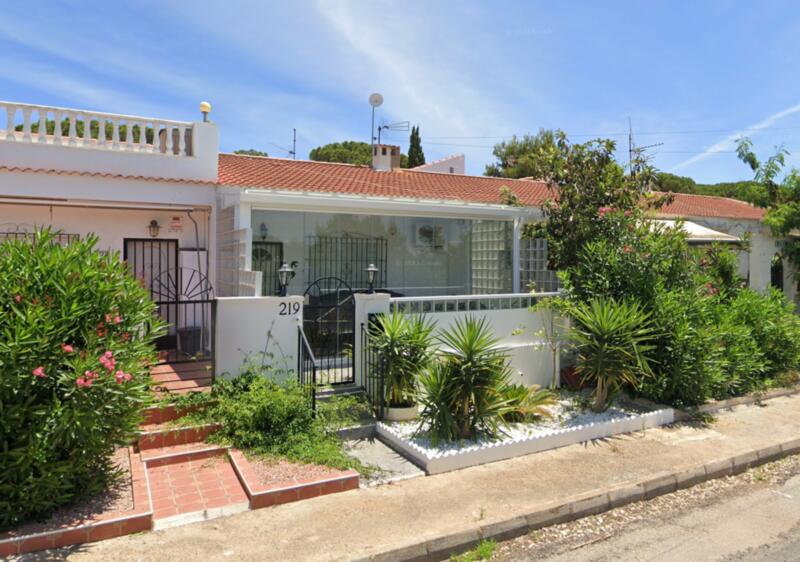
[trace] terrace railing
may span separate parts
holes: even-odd
[[[390,309],[411,314],[425,314],[447,312],[458,312],[512,309],[525,309],[537,303],[540,299],[558,296],[560,292],[543,292],[539,293],[514,293],[479,295],[432,296],[418,297],[396,297],[390,299]]]
[[[180,157],[189,157],[193,155],[192,138],[192,124],[187,122],[128,115],[96,112],[85,110],[0,101],[0,128],[5,123],[5,127],[0,129],[0,141],[66,146],[114,151],[131,152]],[[5,110],[5,121],[1,118]]]

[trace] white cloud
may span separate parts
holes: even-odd
[[[782,119],[795,114],[800,113],[800,104],[796,104],[776,113],[753,125],[729,135],[725,137],[721,140],[708,147],[701,153],[679,163],[671,168],[677,170],[701,161],[721,151],[728,151],[734,148],[736,140],[744,136],[752,136],[762,130],[770,127]]]

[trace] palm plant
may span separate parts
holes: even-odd
[[[502,392],[509,401],[508,411],[502,415],[505,421],[512,422],[534,421],[541,418],[551,417],[551,413],[546,407],[556,404],[556,396],[551,390],[542,388],[538,385],[527,386],[518,384],[510,384]]]
[[[475,439],[480,432],[496,438],[505,422],[502,416],[513,408],[515,402],[507,396],[505,390],[510,386],[508,359],[505,353],[497,348],[498,341],[493,337],[485,318],[479,320],[469,317],[464,320],[458,319],[451,328],[443,332],[438,339],[442,347],[438,358],[421,378],[423,408],[419,430],[428,427],[433,444],[441,440]]]
[[[384,396],[385,404],[390,407],[406,407],[416,405],[419,374],[429,365],[432,355],[431,334],[435,325],[423,316],[407,316],[395,310],[390,314],[379,315],[375,324],[371,326],[369,336],[370,347],[380,354],[382,361],[382,372],[385,382],[386,396]]]
[[[640,376],[651,373],[646,354],[653,347],[651,343],[655,337],[649,315],[637,302],[598,298],[585,303],[577,303],[572,313],[576,323],[572,330],[571,337],[577,349],[577,364],[576,371],[585,380],[596,384],[593,411],[602,411],[606,408],[609,391],[615,392],[625,384],[637,386]]]

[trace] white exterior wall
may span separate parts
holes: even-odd
[[[287,372],[296,368],[298,336],[298,326],[302,325],[303,297],[234,297],[217,299],[215,334],[215,375],[237,376],[247,360],[274,366]]]
[[[64,233],[85,236],[92,232],[99,237],[98,247],[105,251],[119,251],[122,255],[125,238],[151,238],[148,227],[151,220],[156,220],[161,226],[158,239],[177,239],[181,249],[205,249],[208,253],[210,280],[214,286],[216,225],[213,219],[214,186],[210,184],[195,184],[136,180],[115,178],[24,172],[0,172],[0,232],[31,231],[38,226],[49,226]],[[188,213],[189,209],[197,225],[197,234]],[[180,217],[179,226],[174,217]]]
[[[771,275],[771,261],[774,255],[780,251],[777,239],[773,237],[769,229],[759,221],[723,218],[693,217],[687,217],[687,219],[715,230],[740,237],[747,232],[751,234],[751,250],[749,254],[743,252],[740,258],[740,271],[742,275],[749,278],[749,286],[755,290],[764,291],[770,285]],[[793,277],[790,264],[784,260],[784,292],[790,300],[796,301],[798,295],[796,289],[797,282]]]
[[[493,335],[498,341],[498,347],[508,353],[512,372],[511,382],[528,386],[536,384],[545,387],[550,386],[554,380],[553,357],[551,349],[541,335],[548,312],[540,311],[533,312],[526,308],[506,309],[425,313],[426,317],[435,323],[434,336],[451,327],[457,319],[464,319],[470,316],[480,319],[485,318]],[[361,383],[362,372],[361,361],[362,354],[360,337],[362,325],[366,326],[369,314],[389,313],[391,300],[386,294],[355,294],[356,306],[355,315],[356,335],[355,348],[356,384]],[[556,385],[560,384],[560,380],[556,373]],[[557,358],[555,370],[559,370],[559,363]],[[447,297],[454,300],[459,297]],[[487,303],[492,297],[486,297]]]
[[[413,168],[414,171],[419,171],[440,173],[461,175],[465,175],[465,158],[464,154],[450,156]]]

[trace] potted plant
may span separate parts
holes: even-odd
[[[384,379],[384,388],[385,420],[390,421],[406,421],[416,418],[418,411],[418,381],[420,373],[429,365],[432,356],[431,337],[434,325],[423,316],[407,316],[395,310],[390,314],[379,315],[376,322],[370,330],[370,346],[381,356],[381,369]]]

